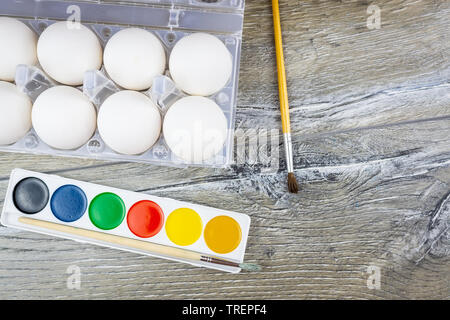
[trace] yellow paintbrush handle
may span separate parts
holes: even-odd
[[[274,30],[277,62],[279,93],[280,104],[281,114],[283,133],[291,133],[290,120],[288,98],[287,85],[283,50],[282,37],[280,17],[278,0],[272,0]]]
[[[272,0],[274,32],[277,62],[279,92],[281,116],[285,149],[286,159],[286,166],[289,173],[294,172],[293,159],[293,155],[291,133],[290,118],[288,98],[286,75],[284,61],[281,26],[278,0]]]

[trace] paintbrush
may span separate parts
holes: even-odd
[[[239,263],[205,255],[192,251],[148,242],[119,236],[70,226],[55,223],[46,221],[38,220],[26,217],[19,217],[18,219],[20,223],[43,228],[64,233],[100,241],[106,243],[114,244],[145,251],[151,253],[163,255],[169,257],[173,257],[186,260],[197,261],[234,267],[237,267],[247,271],[258,271],[262,269],[259,265],[247,263]]]
[[[272,0],[272,4],[274,28],[274,32],[276,51],[277,60],[278,80],[279,88],[280,106],[283,132],[285,149],[288,177],[288,187],[290,193],[298,193],[298,184],[294,174],[293,157],[293,153],[291,133],[289,109],[287,87],[286,75],[284,61],[281,26],[278,0]]]

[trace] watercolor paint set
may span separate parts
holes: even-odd
[[[18,45],[0,54],[0,94],[8,98],[9,107],[0,105],[0,151],[55,155],[117,161],[129,161],[171,166],[228,167],[232,162],[236,106],[245,1],[241,0],[139,0],[127,1],[1,0],[0,5],[0,33],[13,34]],[[2,61],[11,62],[16,60],[18,64],[13,79],[9,66],[2,69]],[[3,140],[2,128],[9,128]]]
[[[5,226],[117,249],[183,262],[198,266],[234,273],[240,272],[243,263],[250,223],[250,219],[247,215],[124,190],[64,178],[15,168],[11,174],[0,223]]]

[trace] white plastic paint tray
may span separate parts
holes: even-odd
[[[5,226],[73,240],[80,242],[93,244],[187,263],[197,266],[210,268],[227,272],[235,273],[240,271],[240,267],[214,264],[156,253],[129,246],[72,234],[20,222],[21,216],[37,220],[96,232],[165,246],[171,248],[177,248],[237,263],[243,263],[245,253],[250,224],[250,217],[241,213],[233,212],[175,200],[98,185],[66,178],[19,169],[15,169],[11,174],[1,217],[1,223]],[[149,237],[142,237],[135,233],[130,226],[129,216],[133,206],[142,201],[149,201],[161,208],[162,216],[162,223],[156,233]],[[201,230],[189,244],[176,244],[167,232],[167,225],[171,215],[177,210],[186,208],[196,212],[201,223]],[[235,242],[231,251],[218,253],[209,245],[205,234],[209,223],[217,217],[231,219],[239,226],[240,234],[239,240]],[[114,228],[106,229],[93,223],[91,206],[97,196],[105,193],[117,195],[122,200],[124,215]],[[30,178],[40,180],[47,190],[45,199],[42,203],[42,207],[34,212],[24,212],[17,195],[16,188],[20,182]],[[58,213],[58,203],[60,199],[64,210],[77,204],[74,197],[59,198],[55,196],[60,188],[65,186],[76,187],[80,189],[86,204],[83,208],[79,210],[80,215],[70,221],[62,218]],[[25,198],[33,198],[38,201],[42,194],[34,188],[27,191]],[[101,214],[106,216],[111,214],[111,210],[104,210]],[[220,236],[226,238],[230,236],[222,232]],[[188,229],[182,230],[188,234],[193,231]]]

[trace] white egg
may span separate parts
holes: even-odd
[[[32,114],[32,120],[33,126],[37,134],[45,143],[54,148],[66,150],[77,149],[87,142],[94,134],[96,127],[96,111],[94,106],[84,94],[79,90],[75,88],[66,86],[57,86],[47,90],[40,94],[33,105]]]
[[[215,102],[208,98],[195,96],[181,98],[171,106],[165,116],[163,127],[163,132],[166,143],[174,154],[189,163],[201,163],[215,156],[218,152],[222,150],[228,133],[227,120],[223,112]]]
[[[105,48],[104,59],[105,69],[112,80],[125,89],[140,91],[150,88],[153,82],[155,76],[163,74],[166,66],[166,57],[164,49],[159,39],[153,34],[146,30],[135,28],[124,29],[115,34],[108,42]]]
[[[31,128],[31,117],[32,103],[28,96],[19,90],[15,85],[8,82],[0,81],[0,145],[7,145],[15,143],[23,137]]]
[[[222,41],[212,35],[204,33],[196,33],[188,36],[184,37],[177,42],[171,53],[169,63],[170,72],[173,79],[180,89],[191,95],[208,96],[220,91],[228,82],[232,73],[232,56]]]
[[[117,153],[132,155],[142,154],[153,146],[159,138],[161,130],[161,116],[159,110],[150,98],[143,94],[135,91],[120,91],[107,98],[101,106],[98,117],[98,126],[100,135],[106,144]]]
[[[84,75],[86,71],[100,69],[102,64],[102,47],[95,33],[85,26],[81,24],[70,24],[67,22],[58,22],[47,27],[41,35],[38,42],[37,52],[39,61],[42,67],[47,74],[56,81],[66,85],[77,86],[83,84]]]
[[[0,80],[10,81],[14,81],[15,77],[16,68],[18,64],[35,65],[37,62],[37,37],[35,33],[23,23],[16,19],[5,17],[0,17]]]

